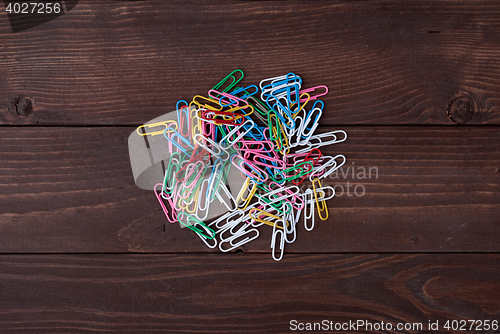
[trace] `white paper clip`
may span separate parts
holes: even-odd
[[[326,172],[319,176],[318,179],[322,179],[329,176],[344,165],[346,161],[346,159],[344,155],[338,155],[332,158],[332,160],[335,161],[335,164],[332,164],[331,168]],[[336,159],[342,159],[342,161],[341,163],[337,163]],[[310,177],[311,183],[313,178]]]
[[[219,245],[219,249],[223,252],[228,252],[249,242],[255,239],[259,236],[259,232],[257,229],[253,228],[248,230],[242,229],[242,233],[233,236],[220,242]],[[246,235],[247,234],[251,234],[253,231],[256,235],[252,237],[246,236],[243,240],[237,241],[235,244],[234,241]],[[226,249],[225,249],[221,246],[226,243],[229,243],[231,247]]]
[[[210,153],[220,158],[222,158],[224,153],[228,156],[228,157],[222,160],[226,160],[229,156],[225,149],[211,139],[202,135],[203,134],[197,134],[193,136],[193,140],[201,147]],[[210,148],[199,140],[196,138],[201,138],[202,140],[211,144],[213,148],[217,150],[218,151],[215,151]]]
[[[208,247],[213,249],[214,248],[217,246],[217,241],[215,237],[211,239],[206,238],[206,237],[201,234],[197,232],[196,234],[200,237],[200,238]],[[203,229],[207,235],[212,236],[212,232],[208,227],[203,224],[198,224],[200,223],[196,222],[192,225],[195,227],[197,227]],[[213,244],[210,244],[210,242],[213,242]]]
[[[347,139],[347,133],[342,130],[333,131],[312,136],[309,138],[309,142],[307,143],[307,147],[296,151],[296,153],[302,153],[310,151],[312,149],[343,142]],[[323,138],[328,138],[329,136],[334,138],[328,141],[323,141]],[[342,134],[343,136],[339,139],[336,134]]]
[[[276,220],[273,226],[273,232],[271,241],[272,255],[272,256],[275,261],[279,261],[282,259],[284,252],[285,238],[285,234],[284,230],[278,229],[276,228],[279,221],[280,222],[281,221],[283,227],[285,225],[283,221],[281,220]],[[276,241],[279,233],[282,236],[279,238],[280,246],[279,251],[280,249],[279,257],[276,257]]]
[[[309,112],[305,118],[301,128],[301,130],[299,134],[302,139],[300,140],[301,145],[305,145],[301,143],[307,143],[313,135],[316,129],[319,124],[319,120],[322,114],[322,109],[318,107],[313,109]],[[313,117],[316,112],[316,115],[313,121],[312,117]]]
[[[220,140],[220,143],[226,142],[228,144],[225,148],[231,147],[233,146],[254,128],[255,124],[251,119],[247,119],[243,124],[237,126],[232,130],[225,136]],[[247,129],[238,135],[235,139],[231,140],[229,139],[234,135],[241,129],[242,129],[245,124],[250,124],[251,126]]]
[[[304,226],[307,231],[311,231],[314,227],[314,210],[315,200],[312,189],[307,189],[304,194],[306,198],[306,204],[304,208]],[[308,226],[307,222],[310,220],[312,225]],[[308,207],[309,205],[309,209],[308,211]]]
[[[196,210],[194,214],[198,219],[202,221],[206,219],[208,215],[210,207],[208,197],[204,195],[206,195],[206,191],[208,188],[209,179],[207,178],[202,181],[202,182],[199,189],[199,197],[197,202],[197,206]],[[205,212],[204,216],[200,216],[201,212]],[[204,201],[204,205],[202,207],[202,205],[203,200]]]

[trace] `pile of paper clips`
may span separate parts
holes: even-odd
[[[321,185],[321,180],[342,166],[346,160],[343,155],[329,156],[322,155],[320,147],[343,142],[348,138],[346,132],[340,130],[314,135],[325,105],[318,97],[327,94],[328,89],[325,85],[301,90],[302,79],[293,73],[260,81],[260,99],[257,94],[259,86],[236,87],[245,74],[237,68],[208,92],[208,96],[196,95],[190,103],[182,100],[176,104],[177,120],[144,125],[136,129],[139,136],[163,134],[171,153],[163,181],[155,186],[155,193],[170,223],[178,223],[192,230],[211,248],[219,247],[222,252],[228,252],[259,237],[259,227],[265,225],[272,227],[271,245],[273,259],[282,260],[285,244],[296,241],[296,226],[303,212],[303,220],[306,231],[314,229],[315,211],[321,220],[328,220],[328,209],[325,202],[335,196],[333,187]],[[235,199],[228,186],[228,176],[231,168],[236,168],[245,180]],[[205,223],[212,203],[224,204],[227,212],[215,220]],[[304,186],[299,187],[306,179],[313,184],[304,191]],[[161,131],[146,132],[146,129],[162,126]],[[250,115],[255,115],[261,122],[254,121]]]

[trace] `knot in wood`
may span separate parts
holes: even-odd
[[[31,99],[27,98],[23,99],[17,104],[16,110],[17,108],[17,113],[22,116],[26,116],[30,114],[33,110],[33,103]]]
[[[461,96],[451,101],[449,104],[447,113],[449,118],[455,122],[461,124],[465,124],[472,120],[474,116],[478,111],[478,107],[476,102],[471,98],[467,96]]]

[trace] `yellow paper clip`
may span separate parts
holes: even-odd
[[[250,179],[252,178],[247,177],[246,181],[240,192],[236,201],[237,204],[241,201],[245,203],[244,207],[240,208],[240,210],[245,210],[251,201],[257,189],[257,183]],[[242,198],[245,191],[249,188],[250,184],[251,181],[253,184],[253,186],[250,191],[246,198]]]
[[[318,182],[319,186],[320,189],[321,187],[321,183],[319,179],[315,178],[312,183],[313,187],[313,190],[315,198],[317,208],[318,212],[318,215],[321,220],[327,220],[329,216],[328,207],[327,209],[326,201],[321,201],[322,204],[320,208],[320,206],[317,195],[316,187],[315,186],[315,182]],[[326,212],[326,216],[324,217],[321,216],[321,212],[324,211]]]
[[[223,112],[230,113],[235,113],[235,111],[247,109],[247,108],[251,110],[250,111],[243,114],[236,114],[244,117],[251,115],[254,111],[254,107],[248,104],[246,105],[233,107],[227,110],[223,110]]]
[[[144,136],[150,135],[152,136],[162,134],[166,131],[165,130],[169,128],[169,123],[173,124],[175,126],[174,130],[178,130],[178,125],[176,121],[172,120],[169,120],[165,121],[149,124],[142,125],[138,127],[136,131],[139,135]],[[148,128],[148,129],[154,127],[165,127],[161,130],[150,132],[146,132],[145,129]],[[144,133],[139,132],[139,131],[142,127],[144,129]]]
[[[305,96],[306,97],[306,101],[305,102],[301,104],[301,106],[299,110],[292,113],[292,118],[294,118],[302,111],[309,101],[310,99],[310,95],[307,93],[302,93],[299,98],[301,99]],[[293,103],[290,105],[290,109],[291,109],[298,103]]]
[[[219,101],[214,99],[205,97],[200,95],[197,95],[193,97],[192,103],[196,104],[198,106],[209,110],[216,111],[222,111],[223,107],[219,102]],[[212,104],[208,104],[204,102],[209,102]]]
[[[273,116],[276,120],[276,126],[273,125],[272,122],[268,123],[270,126],[272,133],[270,136],[271,137],[270,139],[275,143],[276,147],[275,151],[279,151],[280,152],[284,155],[288,154],[290,151],[289,145],[288,138],[281,125],[276,115],[269,114],[269,118],[270,120]],[[280,135],[278,134],[278,130],[282,134]]]
[[[202,122],[197,116],[198,109],[192,107],[190,111],[191,127],[191,139],[193,138],[195,134],[200,133],[198,134],[202,134]]]
[[[189,203],[186,207],[186,211],[190,213],[195,214],[196,211],[198,207],[199,191],[199,189],[197,189],[193,199],[191,203]],[[190,205],[192,205],[192,208],[190,208]]]
[[[246,180],[241,189],[236,200],[237,204],[238,203],[241,201],[239,200],[244,201],[242,197],[243,197],[243,193],[248,189],[250,182],[250,178],[248,177],[247,176]],[[248,200],[248,197],[247,198]]]
[[[252,220],[266,224],[270,226],[274,226],[275,224],[265,220],[259,218],[259,216],[263,215],[269,217],[274,218],[278,220],[282,220],[283,219],[279,217],[270,213],[257,208],[253,208],[249,211],[249,215]],[[253,217],[252,214],[252,212],[256,212],[255,211],[261,212],[260,213],[257,217]],[[289,224],[286,220],[285,222],[287,227],[289,226]],[[277,228],[283,229],[283,227],[281,227],[277,226]]]

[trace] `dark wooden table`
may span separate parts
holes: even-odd
[[[397,333],[429,333],[428,323],[439,321],[439,333],[464,332],[442,328],[448,320],[500,320],[500,149],[500,4],[496,1],[231,1],[81,1],[64,15],[29,29],[13,33],[6,13],[0,15],[0,333],[151,333],[155,332],[292,333],[290,322],[312,323],[326,320],[338,323],[361,320],[377,323],[423,323],[423,329],[379,331]],[[135,187],[129,162],[127,137],[137,126],[174,109],[176,101],[204,93],[236,67],[245,71],[244,83],[257,84],[261,79],[293,72],[303,77],[305,87],[324,84],[330,88],[318,133],[341,128],[350,134],[346,143],[325,149],[329,153],[345,153],[348,167],[377,168],[378,176],[364,179],[350,176],[327,180],[328,185],[363,185],[364,196],[340,196],[329,202],[329,221],[319,222],[311,233],[299,226],[297,242],[287,246],[282,262],[272,261],[269,248],[270,232],[263,232],[261,238],[228,255],[208,249],[192,232],[169,225],[162,231],[166,220],[152,192]],[[375,332],[362,328],[352,332]],[[500,333],[493,328],[481,332]]]

